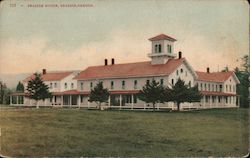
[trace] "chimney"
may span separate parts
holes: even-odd
[[[113,57],[112,59],[112,63],[110,64],[114,65],[115,63],[115,61]]]
[[[182,57],[182,53],[183,52],[179,51],[179,59],[183,58]]]
[[[208,66],[207,69],[207,73],[210,73],[210,70]]]
[[[43,75],[46,74],[46,69],[42,69],[42,73]]]
[[[108,65],[108,60],[106,59],[103,61],[105,62],[105,66]]]

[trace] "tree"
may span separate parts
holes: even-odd
[[[241,68],[236,67],[235,70],[234,69],[236,75],[240,82],[241,83],[237,85],[236,90],[237,95],[241,96],[240,97],[240,107],[247,108],[249,107],[249,83],[250,85],[249,78],[249,67],[250,69],[249,63],[249,59],[247,55],[246,55],[241,58],[242,62]]]
[[[16,88],[16,92],[24,92],[24,86],[19,80],[17,87]]]
[[[52,95],[49,91],[49,87],[43,82],[41,78],[41,74],[35,73],[34,74],[34,79],[31,79],[28,83],[27,89],[29,98],[32,99],[34,99],[36,102],[36,107],[39,108],[37,102],[40,100],[45,100],[47,98],[51,98],[52,96]]]
[[[151,81],[153,82],[148,82],[141,88],[143,89],[139,91],[138,98],[143,101],[147,103],[152,103],[153,107],[154,112],[155,110],[155,104],[159,103],[163,103],[168,100],[169,96],[168,94],[168,90],[162,85],[154,80]]]
[[[11,91],[6,85],[6,84],[1,81],[0,82],[0,104],[10,104],[10,99]]]
[[[109,100],[109,94],[110,96],[108,89],[107,89],[103,87],[103,83],[102,82],[98,82],[96,86],[95,85],[94,89],[92,89],[90,93],[89,100],[91,102],[96,102],[98,104],[99,108],[100,109],[101,109],[101,105],[103,102],[107,102],[108,98]]]
[[[180,110],[180,104],[186,102],[199,102],[202,97],[202,96],[198,90],[198,88],[197,86],[191,87],[187,86],[183,80],[179,79],[178,80],[175,85],[172,86],[172,89],[170,89],[170,97],[171,95],[170,101],[176,102],[178,111]]]

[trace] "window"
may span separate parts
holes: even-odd
[[[212,96],[212,101],[214,104],[215,100],[215,96]]]
[[[146,80],[146,84],[149,84],[150,81],[148,80]]]
[[[67,89],[67,83],[64,84],[65,89]]]
[[[176,73],[177,77],[179,73],[177,69]]]
[[[82,104],[83,100],[83,95],[81,95],[80,97],[80,101]]]
[[[137,96],[136,95],[132,96],[134,97],[133,100],[134,98],[134,103],[137,103]]]
[[[221,101],[221,97],[219,95],[218,100],[219,104]]]
[[[171,47],[171,45],[167,45],[168,53],[171,53],[172,52]]]
[[[205,92],[207,90],[206,83],[204,84]]]
[[[222,92],[222,85],[220,85],[220,90],[218,91]]]
[[[229,90],[231,93],[231,85],[229,85]]]
[[[212,84],[212,91],[214,91],[214,84]]]
[[[94,88],[93,87],[93,82],[90,82],[90,89]]]
[[[191,81],[189,81],[188,86],[191,87]]]
[[[71,83],[71,89],[74,89],[74,85],[75,84]]]
[[[157,53],[158,49],[158,45],[155,45],[155,53]]]
[[[205,99],[206,102],[209,102],[209,96],[206,96]]]
[[[57,88],[57,83],[55,81],[54,86],[54,88]]]
[[[134,80],[134,89],[137,89],[137,80]]]
[[[164,79],[160,79],[160,84],[163,85],[164,83]]]
[[[216,91],[218,91],[218,88],[216,84]]]
[[[208,91],[210,91],[210,84],[208,84]]]
[[[225,100],[227,104],[228,102],[228,97],[225,97]]]
[[[226,85],[226,91],[228,91],[228,85]]]
[[[180,72],[183,73],[183,69],[181,67]]]
[[[114,89],[114,81],[111,81],[111,89]]]
[[[122,89],[125,89],[125,81],[122,81]]]
[[[81,82],[81,87],[80,87],[82,91],[83,89],[83,82]]]
[[[200,87],[202,91],[202,88],[203,84],[201,82]]]
[[[159,50],[159,53],[161,53],[161,45],[159,45],[159,49],[158,47]]]
[[[173,78],[171,82],[172,84],[173,86],[174,84],[174,80]]]
[[[50,83],[50,87],[52,90],[53,84],[53,83]]]

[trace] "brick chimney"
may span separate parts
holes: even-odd
[[[108,60],[106,59],[105,58],[104,63],[105,66],[108,65]]]
[[[210,70],[208,66],[207,69],[207,73],[210,73]]]
[[[179,59],[183,58],[182,57],[182,53],[183,52],[179,51]]]
[[[46,74],[46,69],[42,69],[42,73],[43,75]]]

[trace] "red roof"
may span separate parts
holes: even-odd
[[[66,71],[62,72],[47,72],[46,74],[42,74],[42,76],[41,76],[43,81],[57,81],[61,80],[66,77],[70,75],[70,74],[74,72],[72,71]],[[35,77],[34,76],[34,75],[31,75],[22,81],[27,82]]]
[[[151,41],[162,40],[166,40],[175,41],[177,40],[169,36],[164,34],[159,34],[161,35],[158,35],[149,39]]]
[[[53,95],[80,95],[78,94],[85,95],[89,95],[90,93],[90,91],[85,91],[71,90],[67,90],[69,91],[57,92],[52,92]],[[139,93],[139,90],[121,90],[119,91],[109,91],[111,95],[112,94],[135,94]]]
[[[222,82],[226,81],[229,77],[233,75],[233,72],[214,72],[210,73],[204,72],[200,72],[196,71],[196,73],[198,76],[198,80],[201,81],[205,81],[218,82]]]
[[[136,77],[158,75],[168,75],[172,73],[178,66],[182,64],[185,59],[186,58],[183,58],[179,59],[169,59],[167,63],[166,64],[162,64],[152,65],[150,61],[146,62],[129,63],[125,64],[118,64],[102,66],[95,66],[89,67],[81,72],[74,79],[80,80],[83,79],[88,79],[105,78],[109,78],[130,77]]]
[[[236,94],[228,93],[221,92],[207,91],[202,91],[200,92],[204,95],[218,96],[236,96]]]

